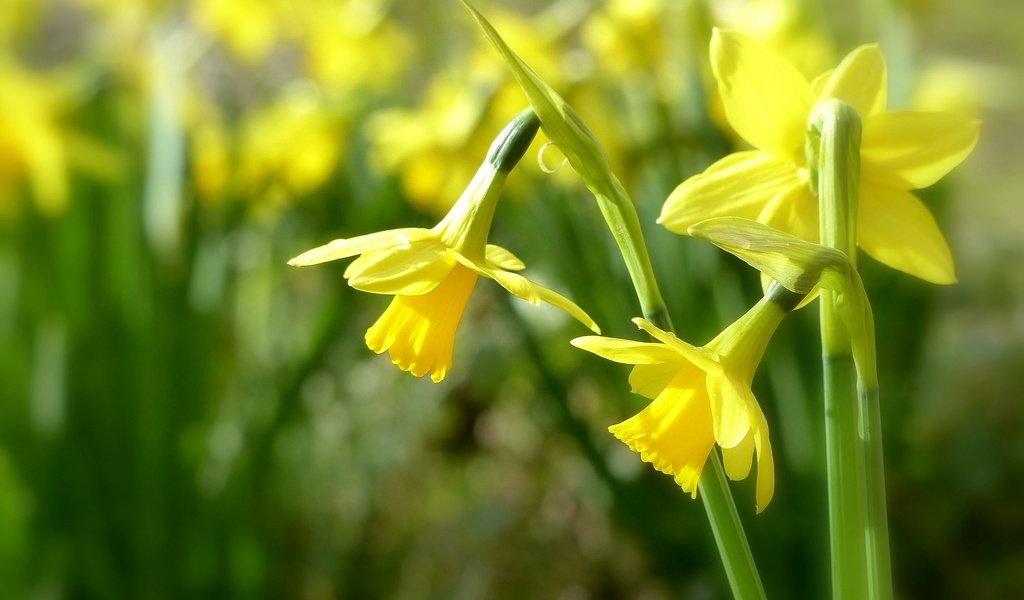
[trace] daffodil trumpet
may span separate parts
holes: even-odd
[[[601,330],[586,313],[569,299],[518,274],[526,265],[505,248],[487,243],[491,224],[504,181],[528,148],[539,127],[539,119],[530,108],[511,120],[494,141],[475,176],[447,215],[433,228],[407,228],[390,230],[334,241],[301,254],[288,262],[294,266],[306,266],[358,255],[343,274],[351,287],[370,293],[393,295],[392,303],[366,333],[365,340],[368,347],[378,354],[387,351],[394,365],[418,377],[428,374],[435,383],[442,381],[451,368],[455,334],[471,293],[480,277],[492,279],[512,294],[535,305],[544,302],[559,308],[598,334]]]

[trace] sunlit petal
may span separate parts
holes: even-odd
[[[664,344],[644,342],[597,336],[584,336],[569,341],[572,345],[614,362],[636,365],[643,365],[669,363],[675,365],[681,360],[678,353]]]
[[[508,271],[519,271],[525,269],[525,264],[510,251],[500,246],[489,244],[486,247],[486,259],[490,266],[496,268]]]
[[[294,266],[307,266],[353,256],[367,252],[406,247],[421,241],[436,238],[435,234],[428,229],[416,228],[403,228],[372,233],[351,238],[334,240],[325,245],[309,250],[289,260],[288,264]]]
[[[859,47],[845,57],[840,64],[823,83],[818,99],[836,98],[852,106],[862,118],[885,110],[886,100],[886,64],[878,44],[867,44]]]
[[[533,282],[518,274],[491,268],[475,263],[457,252],[449,251],[449,255],[456,259],[463,265],[481,275],[492,279],[512,294],[534,305],[544,302],[562,310],[583,324],[596,333],[600,333],[600,329],[590,316],[574,303],[560,294]]]
[[[685,234],[688,227],[701,220],[718,216],[735,216],[755,219],[768,201],[784,189],[791,187],[798,181],[794,165],[767,152],[757,151],[748,151],[731,154],[715,163],[702,173],[686,180],[674,190],[664,204],[658,223],[677,233]]]
[[[818,242],[818,208],[817,199],[813,196],[805,183],[798,182],[777,194],[765,206],[763,211],[758,215],[756,220],[760,222],[810,242]]]
[[[439,240],[431,239],[406,247],[365,253],[350,264],[344,272],[344,276],[353,288],[370,293],[401,295],[419,295],[431,291],[449,272],[455,261],[448,257],[446,247]]]
[[[743,480],[749,475],[750,469],[753,463],[754,449],[755,449],[753,433],[751,429],[737,445],[729,448],[722,448],[722,452],[724,467],[725,471],[729,478],[735,481]]]
[[[631,320],[641,329],[656,339],[672,348],[684,358],[702,370],[707,373],[720,373],[722,368],[718,361],[718,356],[712,351],[703,347],[696,347],[678,338],[672,333],[663,330],[642,318],[635,318]]]
[[[707,389],[713,422],[715,440],[724,448],[731,448],[741,443],[750,430],[750,419],[749,408],[751,404],[757,406],[748,384],[738,380],[731,372],[707,377]]]
[[[909,192],[863,186],[858,214],[858,241],[861,248],[875,259],[889,266],[937,284],[951,284],[956,282],[953,260],[950,250],[932,215],[920,200]]]
[[[711,63],[729,122],[744,139],[758,149],[774,152],[780,156],[788,156],[803,146],[805,123],[813,101],[809,83],[797,69],[777,54],[736,32],[715,29],[711,43]]]
[[[888,112],[864,120],[861,154],[863,177],[877,185],[900,189],[917,189],[930,186],[958,165],[973,149],[979,137],[979,122],[954,113]]]
[[[773,454],[768,438],[768,428],[766,420],[759,409],[755,413],[755,420],[753,424],[755,450],[757,459],[757,476],[755,497],[756,501],[756,512],[761,513],[770,502],[774,494],[775,482],[775,476]]]
[[[678,355],[675,361],[656,364],[641,364],[634,367],[631,371],[629,378],[632,392],[651,399],[656,398],[680,372],[685,369],[690,371],[693,377],[703,377],[705,373]]]

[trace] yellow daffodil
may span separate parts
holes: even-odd
[[[430,373],[433,382],[441,382],[450,368],[455,332],[471,293],[479,277],[491,278],[514,295],[536,305],[543,301],[563,310],[596,332],[600,330],[587,314],[570,300],[513,272],[524,269],[522,261],[503,248],[486,243],[490,226],[502,186],[509,172],[525,151],[540,124],[533,111],[527,111],[512,121],[493,144],[487,158],[449,213],[433,229],[409,228],[391,230],[335,241],[306,252],[290,261],[290,265],[303,266],[360,255],[345,271],[344,276],[352,287],[366,292],[395,295],[393,302],[364,336],[368,347],[376,353],[387,351],[396,365],[418,377]]]
[[[51,214],[60,212],[68,199],[67,158],[58,116],[60,101],[53,88],[41,78],[22,69],[4,56],[0,56],[0,202],[7,205],[6,196],[14,189],[16,181],[27,179],[38,204],[44,212]]]
[[[672,476],[683,490],[696,497],[698,480],[706,460],[716,444],[721,447],[726,473],[734,480],[744,479],[748,475],[755,453],[757,461],[756,506],[759,513],[770,503],[774,490],[774,469],[766,419],[750,389],[752,378],[769,340],[790,306],[782,306],[767,296],[704,347],[695,347],[639,318],[632,321],[656,339],[655,343],[591,336],[571,340],[573,345],[615,362],[635,365],[629,379],[633,391],[654,401],[636,415],[609,428],[610,432],[658,470]]]
[[[804,146],[806,122],[816,102],[834,97],[852,106],[861,116],[863,128],[858,219],[858,245],[878,261],[936,284],[956,282],[951,253],[929,210],[910,192],[933,184],[963,160],[973,148],[978,138],[978,122],[956,114],[886,110],[886,66],[878,45],[864,45],[851,52],[837,68],[809,81],[780,56],[738,33],[716,29],[711,41],[711,62],[728,119],[739,134],[756,149],[731,154],[678,186],[666,202],[658,222],[675,232],[685,234],[688,227],[698,221],[717,216],[738,216],[757,220],[811,241],[818,240],[818,206],[809,186]]]
[[[344,150],[345,140],[343,122],[323,102],[316,87],[299,85],[288,89],[274,102],[249,115],[241,124],[239,162],[237,174],[239,187],[244,195],[263,199],[270,207],[280,204],[286,199],[307,194],[324,184]]]

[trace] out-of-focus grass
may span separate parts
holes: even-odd
[[[573,351],[566,340],[585,332],[553,311],[528,307],[482,282],[458,335],[454,371],[441,386],[414,379],[364,348],[361,335],[388,302],[345,287],[339,263],[298,271],[284,266],[289,257],[332,238],[435,221],[499,127],[526,104],[458,8],[444,3],[254,3],[109,3],[7,2],[0,16],[0,396],[0,580],[11,597],[303,596],[308,597],[658,597],[723,595],[725,586],[701,507],[608,435],[605,428],[643,406],[626,388],[625,372]],[[703,243],[673,236],[652,224],[672,186],[730,150],[734,142],[707,87],[706,42],[712,23],[745,27],[811,57],[881,37],[900,104],[915,97],[915,83],[947,56],[941,81],[967,81],[914,101],[967,103],[984,118],[982,143],[954,178],[924,195],[954,245],[961,285],[939,290],[863,263],[878,322],[896,583],[905,596],[1007,597],[1022,594],[1021,562],[1024,394],[1016,376],[1024,356],[1024,290],[1017,139],[1024,133],[1016,4],[990,0],[982,7],[938,0],[880,14],[860,5],[839,14],[782,2],[789,12],[764,12],[770,3],[626,3],[560,2],[521,12],[482,5],[507,39],[552,81],[594,129],[637,204],[667,302],[682,336],[701,344],[740,313],[759,293],[755,274]],[[816,321],[809,310],[785,323],[754,386],[769,418],[778,457],[778,494],[766,513],[754,519],[752,486],[733,486],[767,587],[773,597],[818,596],[827,590]],[[507,201],[499,207],[492,239],[518,253],[543,282],[575,299],[612,335],[632,337],[630,284],[591,200],[568,167],[546,176],[529,154],[510,181]]]

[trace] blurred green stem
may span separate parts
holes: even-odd
[[[821,328],[824,378],[825,425],[833,598],[890,598],[892,594],[890,573],[876,379],[874,372],[873,328],[862,288],[845,290],[845,298],[838,292],[823,290],[821,294]],[[807,155],[812,187],[819,198],[821,244],[844,252],[855,269],[856,233],[861,127],[859,115],[852,107],[838,100],[828,100],[817,104],[808,123]],[[854,328],[850,316],[850,302],[863,302],[861,313],[866,329]],[[857,345],[861,359],[855,380],[854,346]],[[842,322],[846,310],[847,323]]]

